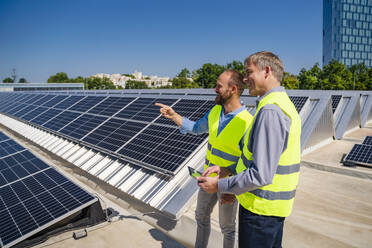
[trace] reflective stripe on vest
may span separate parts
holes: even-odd
[[[222,107],[221,105],[215,105],[211,110],[208,116],[209,135],[208,148],[206,157],[206,161],[205,168],[206,168],[210,165],[216,165],[220,166],[225,167],[232,165],[236,165],[241,155],[241,151],[239,147],[239,143],[247,129],[252,119],[252,117],[248,111],[244,110],[239,113],[226,125],[222,131],[218,135],[218,128]]]
[[[272,92],[263,98],[259,103],[254,119],[261,108],[268,104],[275,104],[280,107],[283,112],[291,119],[287,148],[281,155],[276,172],[273,179],[272,184],[264,186],[237,196],[239,203],[245,208],[254,213],[262,215],[277,216],[285,217],[289,215],[292,209],[297,185],[300,167],[300,157],[301,153],[300,148],[301,120],[293,104],[285,92]],[[249,138],[251,129],[254,121],[252,121],[248,129],[245,139],[245,143],[241,157],[236,168],[237,174],[254,165],[252,159],[252,154],[248,149]]]
[[[289,165],[278,165],[277,167],[276,174],[285,175],[294,173],[299,172],[300,168],[300,164],[298,163],[299,164]],[[245,156],[244,153],[242,153],[241,158],[243,163],[246,168],[250,168],[252,166],[253,162],[252,160],[248,160]]]

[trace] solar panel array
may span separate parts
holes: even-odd
[[[356,144],[355,144],[351,150],[345,158],[344,163],[349,163],[363,165],[372,166],[372,145]]]
[[[12,246],[59,221],[66,217],[71,215],[98,200],[82,189],[20,145],[5,135],[4,133],[0,132],[0,241],[1,247],[7,247]]]
[[[372,145],[372,136],[366,136],[362,144],[367,145]]]
[[[304,106],[308,99],[308,97],[302,96],[289,96],[290,100],[292,101],[295,106],[296,109],[299,114],[300,112]]]
[[[331,96],[332,102],[332,110],[333,114],[335,112],[340,101],[342,97],[342,95],[333,95]]]
[[[171,121],[161,116],[159,112],[159,107],[155,106],[155,102],[171,105],[178,113],[193,120],[198,120],[214,105],[214,101],[203,100],[175,99],[151,97],[114,96],[108,95],[62,95],[15,93],[2,93],[0,103],[0,112],[38,126],[43,129],[50,131],[99,150],[129,161],[135,164],[164,174],[173,175],[184,161],[206,140],[208,134],[198,135],[181,135],[176,125]]]

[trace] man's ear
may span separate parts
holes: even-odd
[[[238,90],[238,89],[237,85],[233,84],[231,87],[231,90],[233,94],[237,94]]]
[[[266,66],[265,69],[265,78],[266,78],[270,75],[271,71],[271,67],[270,66]]]

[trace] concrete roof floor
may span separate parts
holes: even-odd
[[[355,143],[361,143],[365,136],[372,136],[372,122],[365,128],[359,129],[345,136],[343,140],[337,140],[302,157],[300,178],[292,214],[286,219],[283,240],[283,247],[367,247],[371,247],[372,241],[372,168],[360,167],[345,167],[340,162],[343,154],[348,153]],[[124,199],[116,201],[103,192],[99,192],[103,207],[111,207],[119,213],[112,221],[88,228],[88,236],[77,241],[72,238],[72,232],[67,232],[50,238],[45,242],[34,247],[87,247],[91,248],[96,247],[191,247],[194,241],[196,226],[194,219],[195,199],[179,221],[183,225],[177,225],[175,230],[165,234],[141,213],[127,206]],[[5,132],[38,155],[64,171],[68,176],[91,192],[97,191],[93,184],[87,183],[78,176],[74,176],[69,169],[65,168],[35,146],[5,130]],[[218,221],[218,211],[216,207],[212,214],[212,230],[210,238],[209,247],[222,247],[222,236],[219,230]]]

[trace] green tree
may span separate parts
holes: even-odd
[[[244,64],[240,61],[235,61],[235,59],[232,63],[228,63],[226,66],[226,69],[230,69],[239,71],[241,73],[244,75],[245,75],[245,69]]]
[[[191,78],[191,74],[189,70],[187,68],[183,68],[180,73],[175,77],[180,78]]]
[[[134,79],[135,79],[135,76],[130,74],[121,74],[122,76],[126,76],[131,78]]]
[[[320,81],[321,71],[322,71],[317,62],[310,70],[306,70],[305,68],[302,68],[297,78],[298,78],[299,82],[299,88],[302,89],[320,89],[321,87],[321,79]]]
[[[366,84],[367,90],[372,90],[372,66],[370,69],[369,67],[368,74],[368,79]]]
[[[128,80],[126,83],[125,89],[147,89],[148,87],[146,83],[147,82],[142,81]]]
[[[200,87],[197,83],[185,77],[176,77],[171,80],[172,82],[172,88],[196,88]]]
[[[353,85],[353,89],[358,90],[367,90],[368,88],[368,83],[372,78],[369,77],[369,70],[365,65],[364,63],[360,63],[360,64],[353,65],[348,69],[351,71],[352,75]]]
[[[283,79],[281,83],[281,85],[287,89],[298,89],[299,85],[299,81],[296,76],[291,74],[287,72],[284,72],[283,75]]]
[[[76,83],[85,83],[85,81],[86,79],[81,76],[77,76],[79,77],[69,79],[69,82]]]
[[[200,86],[204,88],[214,88],[216,84],[217,80],[219,76],[225,69],[225,67],[217,64],[212,64],[208,63],[201,66],[203,67],[193,72],[193,78],[196,83]]]
[[[116,89],[115,85],[113,83],[110,79],[106,78],[90,77],[86,79],[85,85],[85,89],[91,90],[108,89]]]
[[[47,81],[49,83],[60,83],[69,82],[69,79],[66,73],[64,72],[58,72],[60,73],[56,73],[56,75],[50,76]]]
[[[331,90],[352,90],[353,88],[352,77],[352,73],[345,65],[341,63],[336,60],[332,60],[330,63],[323,67],[323,71],[321,73],[321,81],[322,85],[321,87],[322,89]]]
[[[19,81],[19,83],[27,83],[27,80],[24,78],[20,78]]]
[[[13,83],[14,82],[12,78],[8,77],[4,79],[3,82],[4,83]]]

